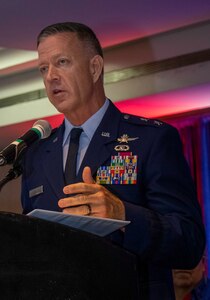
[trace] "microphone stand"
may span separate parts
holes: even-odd
[[[19,165],[18,165],[14,167],[9,170],[7,175],[0,181],[0,191],[1,191],[4,185],[10,181],[17,178],[18,177],[22,174],[22,167]]]
[[[0,191],[2,190],[3,186],[9,182],[10,181],[19,177],[22,173],[22,166],[20,164],[21,159],[23,155],[24,151],[21,151],[19,157],[18,155],[15,161],[14,160],[13,166],[8,172],[6,176],[1,180],[0,181]]]

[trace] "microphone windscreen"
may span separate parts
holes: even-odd
[[[41,135],[41,139],[45,139],[45,138],[49,137],[52,131],[52,128],[49,122],[45,120],[39,120],[34,123],[32,128],[36,128],[40,133]]]

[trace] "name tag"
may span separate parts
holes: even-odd
[[[44,192],[43,187],[43,185],[39,186],[29,191],[29,196],[30,198],[34,196],[36,196]]]

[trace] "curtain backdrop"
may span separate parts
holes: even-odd
[[[197,115],[185,115],[177,117],[172,117],[164,118],[164,120],[177,128],[180,134],[183,145],[183,150],[190,167],[192,176],[195,182],[197,191],[198,198],[202,209],[203,217],[204,222],[206,230],[207,246],[207,269],[210,270],[210,111],[207,113],[206,111]],[[208,277],[210,277],[210,272],[208,272]]]

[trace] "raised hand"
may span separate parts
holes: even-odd
[[[123,202],[117,197],[109,191],[103,186],[95,183],[93,177],[92,179],[91,170],[89,167],[85,167],[83,171],[83,180],[84,182],[68,185],[64,187],[64,193],[68,195],[67,197],[59,200],[58,203],[59,207],[62,208],[64,213],[74,214],[81,215],[90,215],[105,218],[109,218],[125,220],[125,210]]]

